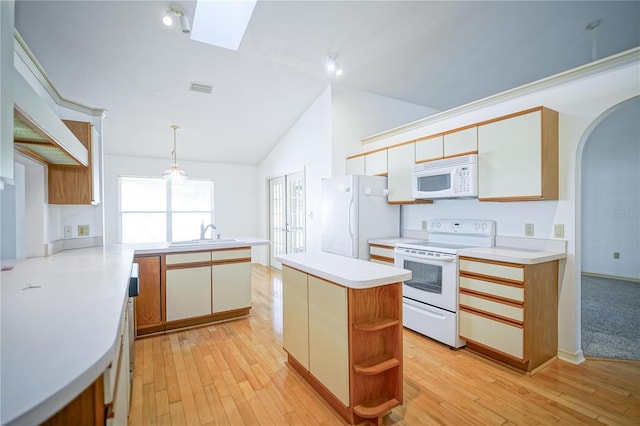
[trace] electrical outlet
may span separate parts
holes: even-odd
[[[555,224],[554,227],[554,237],[557,238],[564,238],[564,225],[562,224]]]
[[[620,259],[620,253],[618,252],[614,252],[613,254],[613,258],[616,259]]]
[[[78,236],[88,236],[89,234],[89,225],[78,225]]]
[[[66,226],[64,226],[64,238],[72,238],[72,226],[68,225]]]
[[[424,230],[428,230],[428,221],[426,220],[422,220],[421,225],[421,229]]]
[[[528,223],[529,224],[525,224],[525,236],[534,236],[534,224]]]

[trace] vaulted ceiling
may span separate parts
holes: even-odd
[[[455,1],[258,1],[238,52],[193,41],[178,29],[163,26],[161,18],[172,3],[182,5],[192,22],[196,1],[42,1],[20,0],[16,1],[16,27],[61,94],[67,99],[108,110],[104,130],[106,154],[169,158],[173,143],[170,124],[179,124],[178,153],[181,159],[250,164],[258,164],[307,108],[329,84],[339,84],[443,111],[640,45],[640,1],[469,2]],[[337,54],[344,69],[344,76],[330,78],[323,72],[326,55]],[[214,86],[211,95],[189,91],[192,82]],[[600,18],[600,24],[591,32],[584,27]]]

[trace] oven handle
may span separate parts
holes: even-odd
[[[414,311],[421,314],[425,314],[435,319],[443,320],[447,318],[444,315],[438,314],[423,308],[418,308],[406,303],[405,302],[404,307],[405,308]]]

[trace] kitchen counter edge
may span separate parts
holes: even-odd
[[[371,262],[323,252],[301,253],[277,256],[277,258],[282,264],[348,288],[359,289],[371,288],[401,282],[411,278],[411,271],[403,269]]]

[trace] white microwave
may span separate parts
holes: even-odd
[[[412,180],[412,191],[414,199],[459,198],[469,198],[478,197],[477,172],[477,153],[467,155],[438,160],[417,164],[413,167]]]

